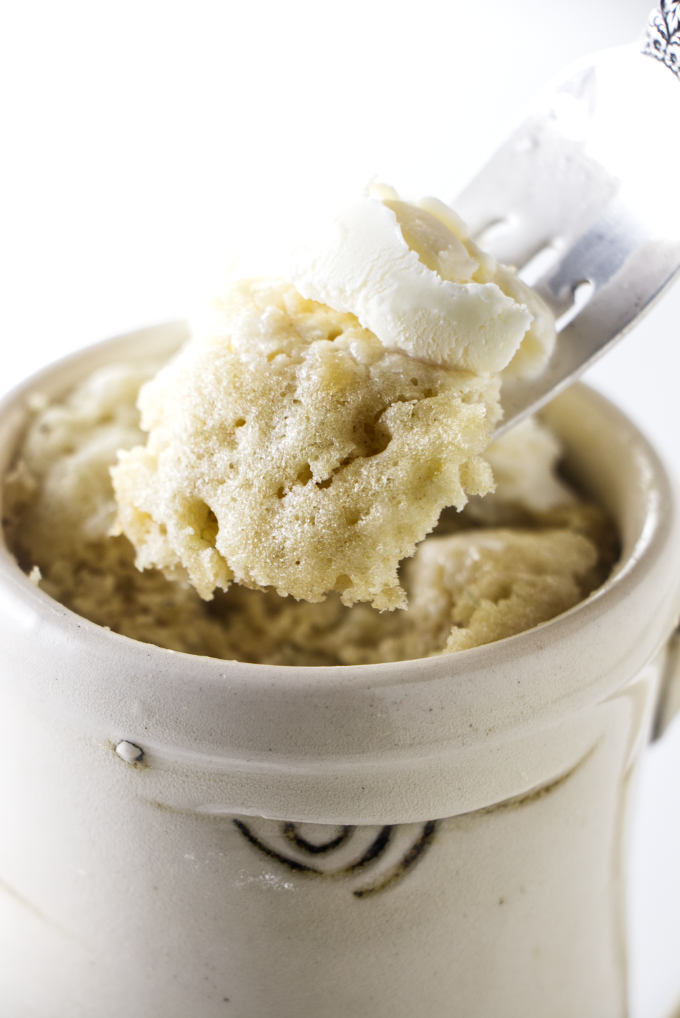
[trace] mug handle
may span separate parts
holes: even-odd
[[[680,622],[669,641],[666,651],[666,658],[663,672],[660,692],[652,737],[655,740],[663,735],[675,716],[680,713]]]

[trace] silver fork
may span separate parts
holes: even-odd
[[[497,435],[563,389],[633,325],[672,282],[680,266],[680,0],[664,0],[650,15],[642,45],[602,51],[585,60],[538,101],[535,108],[452,204],[479,242],[498,259],[518,267],[519,275],[539,292],[557,317],[558,341],[547,367],[537,379],[503,383],[504,418]]]

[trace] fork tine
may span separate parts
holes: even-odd
[[[621,200],[615,199],[607,205],[598,219],[571,246],[550,273],[536,279],[533,285],[557,316],[565,313],[571,305],[575,288],[580,282],[590,282],[596,290],[603,286],[624,266],[631,255],[649,239],[648,234],[643,225]]]

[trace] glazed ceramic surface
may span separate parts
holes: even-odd
[[[647,741],[672,657],[665,650],[678,616],[679,528],[671,489],[654,452],[624,415],[593,392],[578,386],[554,402],[545,414],[565,444],[569,471],[611,511],[621,533],[622,558],[605,586],[576,608],[530,632],[458,655],[384,665],[300,669],[251,665],[180,654],[118,636],[78,617],[36,589],[3,548],[0,558],[0,761],[4,770],[0,804],[5,823],[0,846],[0,995],[11,1018],[294,1018],[364,1018],[531,1016],[623,1018],[627,1007],[623,881],[628,817],[637,761]],[[0,426],[0,466],[4,470],[15,451],[30,391],[58,394],[101,362],[178,343],[185,332],[179,323],[102,344],[55,366],[3,403]]]

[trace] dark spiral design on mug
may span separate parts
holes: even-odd
[[[431,846],[437,827],[437,821],[430,821],[420,824],[386,825],[379,827],[359,827],[348,825],[329,828],[329,837],[319,840],[305,836],[304,829],[311,826],[316,833],[326,829],[318,825],[233,818],[233,824],[245,839],[262,854],[300,875],[326,879],[343,879],[368,871],[372,875],[351,892],[358,898],[365,898],[391,887],[403,879]]]

